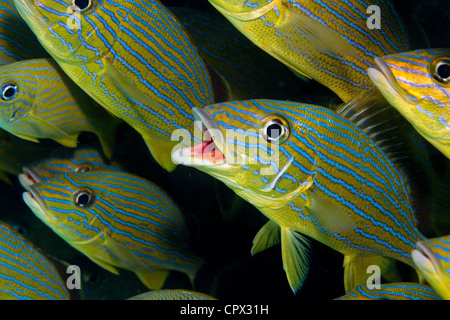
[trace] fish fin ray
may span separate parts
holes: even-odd
[[[155,138],[143,138],[149,150],[156,162],[169,172],[173,171],[176,167],[178,165],[174,163],[172,159],[172,152],[174,147],[173,144],[163,140]]]
[[[144,271],[136,272],[136,274],[145,286],[146,286],[150,289],[154,290],[158,290],[162,288],[169,274],[169,270],[153,270],[149,271]]]
[[[66,147],[73,148],[77,147],[78,143],[77,140],[78,134],[74,135],[70,135],[61,129],[49,122],[36,116],[32,113],[29,113],[29,121],[31,126],[36,130],[42,133],[42,138],[51,139],[57,142]]]
[[[307,239],[299,233],[286,227],[281,227],[281,242],[283,266],[287,276],[289,284],[294,294],[301,288],[307,276],[309,269],[309,259],[308,252],[309,243]]]
[[[279,225],[273,220],[269,220],[259,231],[256,235],[253,241],[253,245],[251,249],[251,254],[254,255],[280,243],[281,240],[280,235],[281,230]]]

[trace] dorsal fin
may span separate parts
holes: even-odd
[[[428,144],[400,114],[397,110],[386,101],[376,88],[363,92],[347,103],[338,108],[336,112],[356,125],[370,137],[380,148],[404,177],[410,196],[417,224],[421,232],[427,234],[431,225],[432,199],[434,192],[434,185],[432,179],[433,173],[428,154]]]

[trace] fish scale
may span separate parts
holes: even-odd
[[[0,221],[0,299],[5,300],[66,300],[70,299],[70,294],[66,284],[58,272],[53,262],[38,249],[20,234],[4,223]]]
[[[25,201],[39,218],[70,244],[94,261],[111,272],[117,273],[114,267],[124,268],[136,273],[150,289],[159,289],[167,276],[167,269],[186,273],[192,281],[202,263],[201,259],[190,253],[187,243],[188,236],[184,218],[178,208],[167,194],[145,179],[123,172],[111,171],[94,171],[82,173],[64,173],[26,188],[36,197],[40,198],[45,204],[38,209],[36,204],[25,196]],[[73,203],[73,194],[78,190],[87,190],[94,194],[95,202],[92,206],[84,209],[76,207]],[[157,279],[149,280],[153,274]]]
[[[155,159],[167,169],[172,170],[174,165],[170,158],[171,152],[175,144],[171,142],[172,133],[177,129],[185,129],[193,133],[193,120],[190,111],[193,106],[201,107],[211,103],[220,96],[215,90],[222,79],[218,76],[214,77],[190,41],[183,27],[159,1],[132,1],[128,0],[116,1],[93,1],[94,8],[81,16],[81,28],[75,31],[67,29],[67,3],[49,0],[39,2],[39,7],[31,1],[15,1],[18,10],[44,46],[55,59],[61,67],[77,84],[106,109],[128,123],[142,135]],[[46,16],[49,21],[60,22],[52,27],[41,19]]]
[[[338,95],[343,101],[347,102],[359,93],[370,89],[373,85],[367,75],[367,69],[374,66],[374,57],[405,51],[409,48],[406,33],[391,1],[380,0],[374,1],[325,1],[315,0],[307,1],[285,0],[238,2],[223,0],[210,0],[211,4],[229,20],[238,29],[258,46],[297,72],[318,81]],[[369,29],[366,24],[370,16],[366,11],[370,5],[377,5],[382,13],[381,29]]]

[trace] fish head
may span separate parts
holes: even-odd
[[[71,172],[80,173],[89,172],[95,170],[106,170],[112,168],[112,167],[108,165],[100,152],[94,147],[87,147],[72,149],[59,148],[47,158],[22,168],[23,172],[18,177],[21,184],[25,189],[29,186],[54,177],[60,174]],[[120,170],[114,167],[114,170]]]
[[[120,19],[126,17],[126,13],[117,8],[112,8],[111,1],[99,0],[14,0],[17,9],[24,20],[35,34],[43,46],[56,60],[71,64],[84,64],[88,62],[99,60],[109,53],[120,31]],[[107,20],[109,25],[104,25]]]
[[[98,198],[104,195],[90,187],[89,183],[80,183],[82,179],[72,176],[67,173],[58,176],[52,179],[45,180],[27,187],[27,192],[22,193],[24,201],[37,217],[42,221],[56,233],[69,243],[74,244],[89,241],[96,238],[102,231],[102,225],[98,218],[97,212],[98,208]]]
[[[415,264],[427,282],[445,299],[450,299],[450,236],[445,237],[429,239],[422,241],[418,241],[416,249],[412,253],[412,257]]]
[[[242,21],[251,20],[258,18],[266,12],[267,8],[271,8],[282,2],[278,0],[255,0],[251,1],[245,0],[209,0],[210,3],[220,12],[225,16],[229,16]]]
[[[20,74],[20,68],[16,68],[17,63],[13,63],[0,68],[0,107],[1,111],[0,116],[0,121],[3,127],[10,125],[23,118],[36,103],[39,92],[39,84],[38,77],[31,77],[37,82],[34,86],[29,79],[24,79],[16,75]]]
[[[426,138],[440,140],[443,133],[450,131],[450,119],[448,111],[450,104],[450,49],[429,49],[389,55],[375,59],[378,70],[371,68],[368,72],[370,78],[389,102]]]
[[[213,105],[202,108],[194,108],[193,112],[197,127],[201,125],[204,132],[203,141],[193,146],[179,149],[172,154],[173,161],[180,164],[194,167],[223,182],[239,195],[257,207],[272,208],[279,208],[287,203],[299,194],[311,182],[311,178],[315,173],[315,163],[306,159],[300,154],[294,151],[303,133],[294,134],[295,124],[292,117],[287,116],[288,112],[280,112],[280,108],[283,102],[265,100],[253,101],[228,102]],[[298,162],[302,162],[304,171],[298,169]]]

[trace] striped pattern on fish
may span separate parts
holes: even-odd
[[[65,282],[59,274],[54,265],[43,253],[17,232],[7,225],[2,222],[0,224],[0,300],[67,300],[71,298]]]

